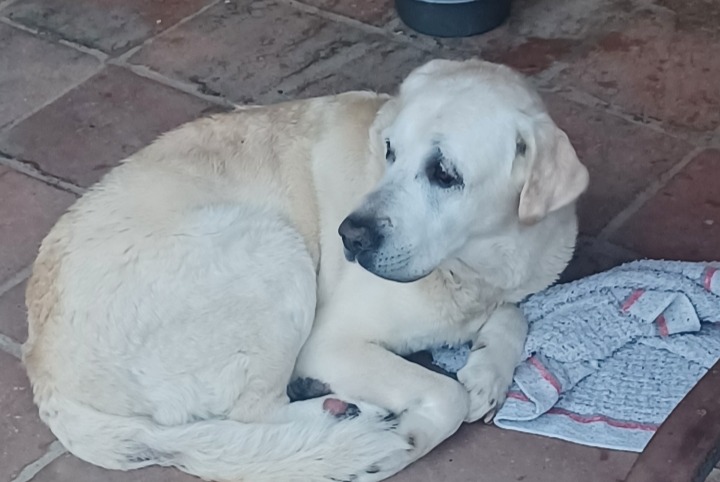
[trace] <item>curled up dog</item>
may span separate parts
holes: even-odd
[[[551,120],[538,96],[509,68],[475,60],[463,62],[435,60],[413,71],[395,96],[358,92],[245,109],[191,122],[167,134],[123,162],[74,204],[43,241],[27,291],[30,333],[23,354],[41,416],[68,450],[82,459],[107,468],[128,470],[154,464],[173,466],[207,479],[222,481],[378,481],[396,473],[453,434],[463,421],[490,420],[505,396],[524,343],[527,325],[514,303],[552,283],[572,257],[577,229],[574,203],[588,184],[588,175],[564,133]],[[473,353],[455,381],[404,360],[401,356],[432,345],[472,341]],[[315,397],[290,403],[285,388],[294,380]]]

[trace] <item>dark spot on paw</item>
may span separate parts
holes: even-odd
[[[489,403],[490,403],[491,406],[495,406],[496,404],[496,399],[492,398],[494,399],[491,399]]]
[[[171,463],[175,464],[174,459],[176,458],[174,454],[165,452],[157,451],[144,445],[138,445],[132,454],[127,456],[126,460],[132,464],[151,462],[157,464],[164,464],[166,465]]]
[[[357,405],[350,403],[347,408],[342,418],[346,418],[350,419],[355,418],[360,415],[361,411]]]
[[[151,456],[147,455],[137,454],[133,454],[135,455],[131,455],[126,458],[127,462],[131,464],[135,464],[147,462],[148,462],[154,459]]]
[[[429,370],[449,377],[457,380],[457,374],[455,373],[449,372],[434,364],[432,354],[428,351],[419,351],[403,357],[407,360],[411,362],[419,365]]]
[[[331,477],[329,477],[329,479],[335,482],[353,482],[358,479],[357,475],[352,474],[347,477],[348,478],[343,479],[339,479]]]
[[[390,422],[395,421],[398,417],[398,415],[394,412],[389,412],[383,419],[383,421],[388,422]]]
[[[380,470],[380,468],[379,467],[374,465],[367,469],[366,472],[369,474],[374,474],[379,472]]]
[[[322,382],[316,379],[307,377],[293,380],[287,387],[286,392],[291,401],[299,401],[322,397],[331,394],[332,392],[328,384]]]
[[[413,448],[417,447],[416,446],[416,441],[414,436],[412,435],[408,435],[407,439],[407,443]]]

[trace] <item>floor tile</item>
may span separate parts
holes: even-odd
[[[560,277],[559,282],[563,283],[572,281],[604,271],[620,265],[627,262],[639,259],[639,256],[632,252],[600,241],[585,237],[580,237],[577,243],[574,255],[569,264]]]
[[[707,150],[697,155],[693,160],[621,227],[612,239],[616,242],[652,258],[662,258],[695,261],[720,260],[720,190],[717,185],[720,178],[720,150]]]
[[[624,23],[642,0],[513,0],[510,16],[503,25],[489,32],[472,37],[443,39],[439,41],[446,47],[463,50],[470,54],[478,55],[487,60],[507,64],[527,74],[534,74],[544,71],[558,61],[565,61],[572,58],[572,54],[580,48],[585,41]]]
[[[614,482],[622,479],[636,458],[635,454],[582,446],[558,440],[500,429],[480,424],[462,426],[459,432],[429,454],[388,481],[393,482],[546,482]]]
[[[88,47],[98,49],[110,54],[118,54],[123,52],[171,26],[205,6],[211,0],[72,0],[26,0],[13,4],[4,14],[11,19],[26,26],[43,31]]]
[[[19,343],[23,343],[27,337],[27,327],[25,301],[25,289],[26,283],[24,281],[0,296],[0,333]]]
[[[384,25],[388,20],[394,16],[394,5],[392,0],[303,0],[303,3],[318,7],[324,10],[354,19],[371,25],[380,26]]]
[[[193,477],[171,468],[153,467],[130,471],[110,471],[89,464],[78,459],[71,455],[64,455],[47,466],[33,478],[32,482],[201,482],[201,479]]]
[[[714,36],[720,35],[718,28],[720,24],[720,3],[714,0],[654,0],[654,3],[659,6],[675,12],[677,24],[676,25],[679,30],[699,31]]]
[[[424,458],[389,480],[393,482],[515,482],[519,481],[536,482],[604,482],[621,480],[634,461],[635,454],[585,447],[557,440],[502,430],[476,424],[462,427],[458,433]],[[90,465],[67,454],[54,462],[36,476],[34,482],[163,482],[194,482],[199,480],[171,469],[151,468],[128,472],[108,471]]]
[[[31,162],[45,172],[83,186],[89,186],[118,162],[154,140],[159,134],[200,116],[207,111],[216,109],[215,105],[149,80],[117,67],[108,67],[78,88],[27,119],[0,138],[0,149],[21,160]]]
[[[554,121],[567,133],[581,160],[590,170],[590,187],[580,200],[578,212],[580,219],[581,232],[593,235],[598,233],[608,222],[631,202],[637,195],[678,162],[690,151],[691,147],[684,142],[659,133],[644,126],[632,123],[597,109],[589,108],[565,99],[557,94],[548,94],[544,97]]]
[[[42,39],[10,26],[0,23],[0,92],[3,92],[0,114],[0,128],[24,116],[47,103],[92,75],[99,67],[99,63],[95,58],[66,47]]]
[[[24,370],[19,360],[4,352],[0,351],[0,407],[0,468],[0,482],[10,482],[27,465],[31,463],[44,454],[54,438],[50,432],[38,418],[36,408],[32,401],[32,392]]]
[[[396,93],[400,84],[410,71],[437,56],[427,52],[408,46],[400,46],[384,42],[376,42],[364,55],[324,74],[314,77],[306,77],[296,90],[284,93],[284,98],[309,97],[340,93],[352,90],[367,90],[386,93]]]
[[[76,200],[74,195],[55,189],[41,182],[0,166],[0,190],[2,202],[0,202],[0,284],[25,267],[31,264],[36,255],[39,244],[58,218]]]
[[[572,64],[563,74],[560,81],[572,85],[616,106],[623,111],[639,118],[658,122],[670,129],[698,132],[712,130],[720,126],[720,89],[717,82],[720,77],[720,30],[714,36],[703,30],[683,26],[683,17],[665,12],[652,11],[646,13],[624,27],[601,37],[587,54]],[[718,7],[710,10],[717,12]]]
[[[231,2],[219,4],[189,22],[159,38],[130,59],[131,63],[142,64],[166,75],[196,84],[199,91],[212,95],[223,95],[237,102],[244,103],[255,103],[261,94],[275,89],[287,77],[300,74],[315,64],[331,57],[340,64],[344,50],[363,40],[362,32],[300,11],[284,4],[268,3],[255,3],[248,5]]]

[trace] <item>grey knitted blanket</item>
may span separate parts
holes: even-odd
[[[530,324],[524,360],[518,368],[507,400],[495,418],[496,425],[503,428],[544,435],[587,445],[640,452],[656,429],[691,388],[720,357],[720,264],[661,261],[638,261],[574,282],[552,287],[527,299],[520,305]],[[453,373],[463,367],[468,352],[464,348],[440,348],[432,351],[435,364]]]

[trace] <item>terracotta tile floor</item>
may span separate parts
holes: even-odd
[[[487,35],[463,39],[434,39],[411,32],[396,17],[390,0],[76,0],[0,0],[0,482],[163,482],[196,480],[171,469],[154,468],[131,473],[107,472],[70,457],[38,420],[18,354],[26,333],[22,290],[37,245],[58,216],[91,184],[112,166],[162,132],[197,116],[230,108],[235,103],[270,102],[355,89],[391,90],[408,71],[431,57],[479,57],[510,64],[530,75],[591,171],[593,184],[581,202],[582,234],[577,254],[564,278],[583,276],[633,258],[720,259],[720,126],[720,3],[713,0],[515,0],[510,21]],[[636,455],[590,448],[480,425],[465,426],[452,439],[396,477],[395,481],[492,482],[615,482],[622,479]]]

